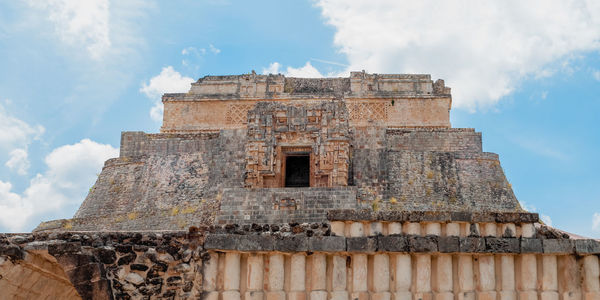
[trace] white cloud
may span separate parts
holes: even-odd
[[[71,46],[78,47],[83,46],[88,52],[93,59],[101,59],[111,46],[109,23],[110,17],[109,0],[91,0],[87,1],[75,0],[27,0],[28,4],[33,8],[41,10],[46,14],[48,19],[54,24],[55,30],[60,39],[65,43]]]
[[[597,212],[593,214],[592,221],[592,229],[598,231],[600,231],[600,213],[597,213]]]
[[[317,78],[322,78],[323,76],[319,71],[310,64],[310,62],[306,62],[306,64],[299,68],[287,67],[286,71],[282,73],[286,76],[291,77]],[[263,68],[263,74],[276,74],[281,73],[280,69],[282,66],[277,62],[273,62],[267,68]]]
[[[33,126],[21,120],[10,115],[0,103],[0,150],[4,149],[10,151],[16,148],[26,148],[29,143],[34,139],[38,139],[46,130],[41,125]]]
[[[217,48],[212,44],[210,44],[209,47],[210,51],[214,54],[218,54],[222,51],[221,50]]]
[[[594,70],[592,73],[593,78],[598,81],[600,81],[600,70]]]
[[[142,83],[142,86],[139,91],[144,94],[154,102],[154,106],[151,108],[150,115],[152,119],[158,122],[162,122],[163,106],[161,98],[164,93],[184,93],[189,91],[191,83],[195,81],[195,80],[189,77],[183,76],[178,72],[174,70],[172,66],[163,67],[160,74],[151,78],[148,83]]]
[[[267,68],[263,68],[262,73],[265,75],[272,74],[276,74],[280,73],[281,64],[280,64],[277,62],[272,62]]]
[[[118,149],[106,144],[97,143],[88,139],[84,139],[75,144],[62,146],[55,149],[44,159],[48,169],[44,174],[38,174],[31,180],[28,188],[20,195],[11,191],[12,185],[8,182],[0,181],[0,226],[4,227],[11,231],[18,231],[29,230],[38,223],[40,219],[49,218],[62,218],[71,217],[84,198],[89,188],[94,182],[105,160],[109,158],[118,156]]]
[[[9,154],[10,158],[5,164],[8,168],[16,172],[20,175],[26,175],[29,168],[30,164],[27,151],[21,148],[12,150]]]
[[[551,226],[552,226],[552,221],[550,217],[550,216],[544,214],[540,214],[540,218],[546,225]]]
[[[374,0],[355,1],[335,0],[319,0],[317,4],[328,23],[336,28],[334,43],[347,58],[350,64],[349,70],[364,70],[380,73],[431,73],[434,78],[443,78],[453,89],[453,104],[458,107],[472,109],[489,106],[516,89],[522,79],[539,75],[547,76],[553,73],[552,69],[569,67],[568,61],[579,54],[600,49],[600,2],[591,0],[585,1],[572,1],[556,0],[483,2],[479,1],[396,1]]]

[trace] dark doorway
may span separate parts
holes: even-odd
[[[285,187],[310,187],[310,157],[307,155],[295,155],[286,157],[285,174]]]

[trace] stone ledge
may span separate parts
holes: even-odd
[[[204,248],[208,250],[240,251],[245,252],[255,251],[264,252],[274,251],[285,252],[339,252],[362,253],[389,252],[420,253],[452,253],[511,254],[525,253],[544,254],[576,254],[581,255],[600,254],[600,241],[594,240],[575,240],[524,238],[470,237],[442,237],[431,235],[424,236],[412,235],[401,235],[354,237],[327,236],[309,237],[298,235],[282,236],[262,235],[208,234],[205,241]]]
[[[327,211],[327,219],[330,221],[358,221],[371,222],[375,221],[394,222],[480,222],[511,223],[519,224],[523,223],[534,223],[539,221],[539,215],[535,213],[507,212],[457,212],[435,211],[383,211],[377,212],[370,210],[358,210],[336,209]]]

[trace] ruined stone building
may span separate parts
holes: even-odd
[[[433,81],[429,75],[399,74],[371,74],[353,71],[348,78],[287,78],[282,75],[259,75],[207,76],[192,84],[188,93],[163,95],[164,118],[160,133],[122,132],[119,158],[109,159],[74,218],[41,223],[31,234],[0,234],[0,299],[180,299],[235,300],[600,300],[600,241],[579,239],[539,223],[538,215],[522,210],[503,172],[497,154],[482,151],[481,133],[469,128],[452,128],[450,123],[451,93],[442,80]]]

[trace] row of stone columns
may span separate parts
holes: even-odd
[[[319,252],[308,256],[303,253],[291,254],[288,259],[282,253],[264,254],[249,254],[242,265],[241,253],[228,252],[224,254],[211,253],[209,260],[204,263],[203,289],[206,293],[207,300],[218,300],[220,291],[223,300],[273,300],[345,300],[349,299],[370,300],[405,300],[418,299],[453,300],[455,296],[459,300],[567,300],[571,299],[600,300],[600,268],[598,257],[594,255],[586,256],[578,261],[574,255],[542,255],[530,254],[512,255],[424,254],[385,253],[370,255],[360,253],[351,255],[351,265],[347,266],[347,256],[342,254],[327,255]],[[240,283],[245,280],[243,288]]]

